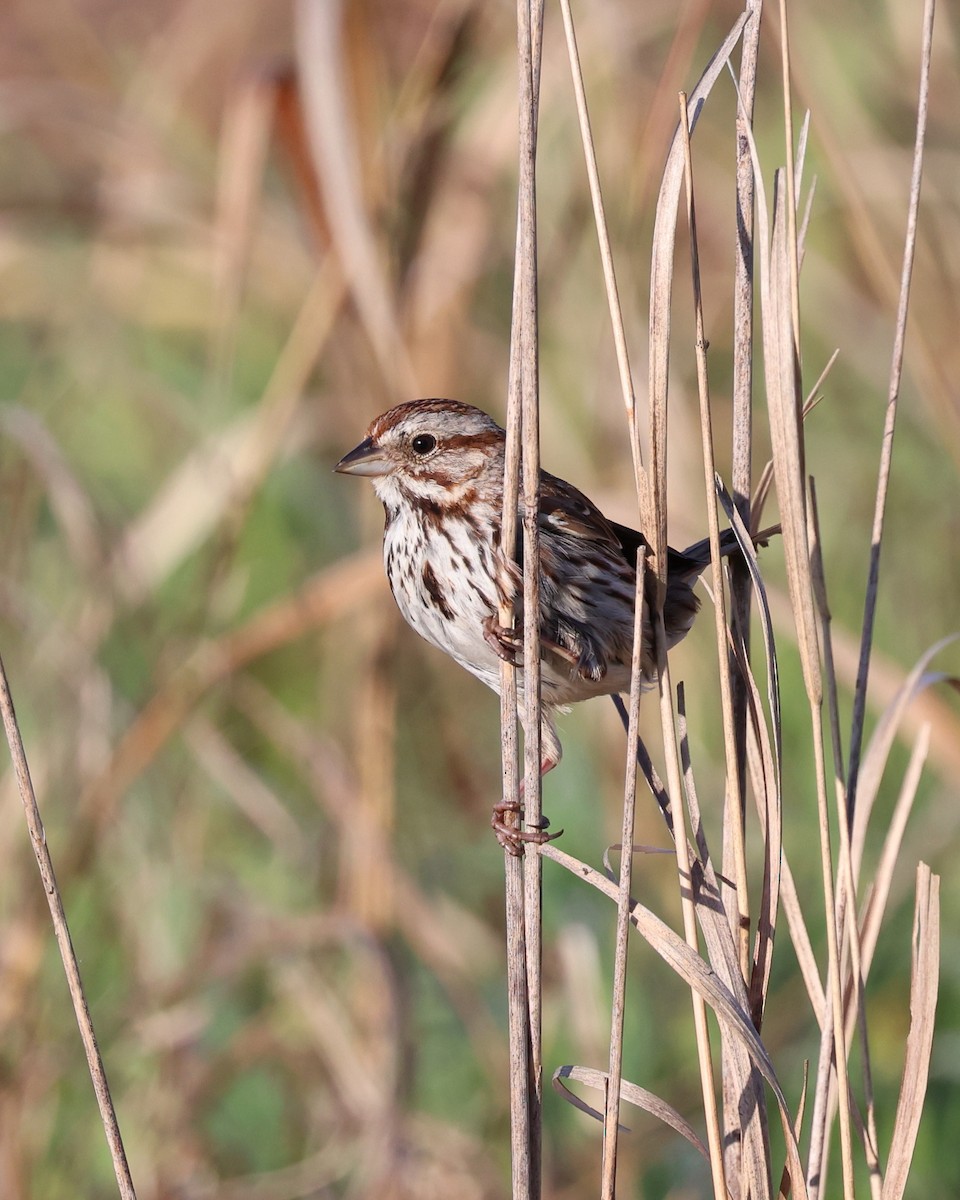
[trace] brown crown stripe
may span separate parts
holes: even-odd
[[[442,399],[429,399],[400,404],[375,419],[370,428],[370,433],[375,434],[394,426],[413,415],[417,417],[433,414],[441,414],[446,417],[457,417],[488,422],[492,431],[499,431],[499,436],[503,437],[503,432],[489,416],[476,408],[454,401]]]

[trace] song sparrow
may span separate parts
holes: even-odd
[[[337,472],[370,477],[385,510],[384,564],[392,592],[404,618],[423,638],[448,654],[498,693],[501,657],[522,664],[522,581],[514,561],[501,547],[501,517],[506,433],[483,410],[447,399],[423,399],[396,406],[372,421],[364,440],[335,466]],[[555,767],[562,754],[553,713],[569,703],[629,690],[637,555],[647,545],[641,533],[609,520],[574,486],[543,470],[539,518],[541,583],[542,725],[542,774]],[[668,649],[681,640],[690,629],[700,604],[692,588],[711,558],[706,539],[680,553],[669,548],[664,620]],[[647,685],[657,678],[651,627],[645,614],[642,667]],[[498,625],[498,608],[505,597],[513,601],[516,632]],[[721,542],[725,554],[737,546],[731,530]],[[492,822],[502,834],[503,805]],[[522,713],[522,669],[518,674]]]

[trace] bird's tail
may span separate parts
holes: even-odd
[[[668,578],[674,578],[693,584],[711,562],[710,540],[707,536],[682,551],[670,549],[668,561]],[[720,552],[723,557],[739,552],[739,543],[733,528],[728,528],[720,534]],[[779,524],[768,527],[752,537],[754,547],[767,545],[769,539],[782,531]]]

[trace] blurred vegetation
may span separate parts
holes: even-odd
[[[509,1193],[501,859],[486,822],[500,780],[494,698],[400,625],[379,566],[380,510],[369,490],[329,473],[376,413],[411,395],[451,395],[503,415],[516,200],[514,10],[473,0],[363,0],[325,7],[326,28],[285,5],[19,0],[0,11],[0,428],[0,641],[140,1197],[502,1197]],[[790,7],[797,105],[812,109],[809,165],[819,178],[802,274],[804,375],[812,382],[835,347],[842,352],[808,424],[809,468],[817,478],[841,672],[849,684],[861,613],[912,148],[920,6],[811,0]],[[882,580],[870,723],[919,653],[960,624],[960,338],[960,162],[957,15],[944,7],[938,28],[921,227]],[[116,1194],[10,770],[4,770],[0,804],[0,1194],[11,1200]],[[629,459],[559,17],[547,11],[540,146],[543,458],[618,519],[635,520]],[[579,14],[581,52],[638,385],[644,386],[648,255],[657,186],[681,88],[689,88],[739,9],[733,1],[633,4],[601,0]],[[942,873],[945,954],[931,1089],[912,1182],[930,1200],[960,1194],[953,1140],[960,1123],[960,896],[948,861],[960,848],[958,708],[933,692],[913,707],[905,732],[934,721],[931,759],[868,993],[882,1142],[889,1139],[906,1031],[912,882],[918,856]],[[606,1064],[611,916],[606,905],[546,867],[545,1063]],[[728,471],[734,89],[720,83],[694,136],[701,252],[721,470]],[[565,761],[545,786],[545,807],[575,853],[594,862],[619,834],[623,736],[611,706],[597,700],[564,719]],[[631,959],[625,1075],[695,1113],[699,1086],[683,987],[639,944]],[[819,893],[806,705],[786,626],[780,629],[786,728],[786,834],[801,896]],[[674,354],[671,404],[671,540],[681,546],[704,533],[694,355]],[[704,1195],[703,1165],[646,1116],[630,1112],[621,1151],[623,1196]],[[677,653],[705,810],[723,791],[712,632],[698,629]],[[793,1103],[816,1040],[787,939],[782,939],[765,1035]],[[547,1095],[545,1190],[553,1197],[593,1194],[600,1128]],[[768,179],[783,157],[777,42],[772,19],[763,34],[756,132]],[[643,858],[635,882],[646,903],[676,919],[675,865]],[[653,804],[641,806],[638,842],[664,843]],[[684,246],[674,320],[692,329]],[[892,807],[909,750],[899,747],[880,803]],[[784,571],[776,545],[763,558],[774,590]]]

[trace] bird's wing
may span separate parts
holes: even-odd
[[[539,525],[542,533],[548,535],[561,535],[591,542],[625,554],[615,527],[585,495],[572,485],[544,471],[541,475],[541,491]]]
[[[581,679],[597,683],[607,674],[610,655],[630,654],[621,632],[632,633],[633,576],[616,533],[601,512],[578,488],[542,471],[539,519],[541,566],[541,634],[545,648],[561,658]],[[613,617],[618,625],[614,632],[610,628]]]
[[[632,566],[636,568],[639,553],[645,553],[648,548],[648,544],[643,534],[633,528],[610,521],[609,525],[620,545],[623,555]]]

